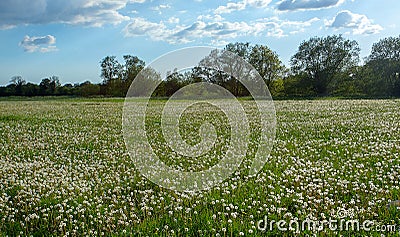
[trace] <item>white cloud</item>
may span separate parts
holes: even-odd
[[[272,17],[270,18],[266,18],[258,20],[258,22],[268,29],[267,34],[269,36],[275,37],[279,38],[288,36],[287,31],[291,35],[303,32],[314,23],[320,21],[320,19],[315,17],[309,20],[305,21],[296,21],[282,20],[276,17]]]
[[[329,27],[339,29],[346,28],[348,29],[352,29],[354,35],[367,34],[374,34],[378,33],[383,29],[380,25],[376,24],[372,24],[374,23],[365,15],[357,14],[351,12],[347,10],[346,10],[339,12],[332,20],[324,22],[328,28]]]
[[[172,44],[185,43],[191,42],[197,39],[208,38],[215,40],[234,38],[240,35],[252,32],[254,28],[243,22],[205,22],[199,20],[192,24],[187,26],[183,25],[176,25],[170,29],[162,22],[157,23],[148,21],[142,18],[135,18],[131,23],[127,25],[123,31],[127,37],[146,36],[156,41],[165,41]]]
[[[144,36],[145,35],[155,40],[161,40],[164,36],[165,38],[165,34],[169,34],[168,30],[163,22],[161,22],[157,23],[148,21],[144,18],[138,17],[139,18],[135,18],[125,27],[123,31],[126,37]]]
[[[27,35],[24,38],[19,44],[24,50],[25,52],[29,52],[31,53],[36,52],[40,52],[44,53],[49,52],[56,51],[58,50],[55,45],[56,41],[55,37],[51,35],[43,36],[33,36],[31,37]]]
[[[260,8],[264,8],[268,6],[271,2],[273,0],[247,0],[246,3],[251,6],[253,7]]]
[[[192,42],[198,40],[205,40],[216,43],[217,42],[225,42],[230,39],[234,39],[241,36],[260,36],[283,37],[288,35],[283,33],[287,30],[300,32],[315,22],[320,20],[317,17],[304,22],[298,21],[284,21],[275,17],[273,18],[262,19],[250,23],[244,22],[230,22],[225,20],[221,21],[206,21],[207,16],[202,16],[194,23],[190,25],[176,25],[170,29],[162,22],[157,23],[148,21],[143,18],[136,18],[129,24],[125,27],[124,32],[126,37],[146,36],[155,41],[165,41],[172,44],[176,44]]]
[[[236,11],[245,9],[246,5],[246,4],[244,1],[242,2],[235,3],[231,2],[227,3],[227,5],[225,6],[220,6],[213,12],[216,14],[220,14],[229,13],[233,11]]]
[[[211,45],[218,47],[221,47],[226,45],[230,43],[229,42],[224,40],[218,39],[212,39],[211,41]]]
[[[216,9],[214,11],[215,14],[219,14],[230,13],[234,11],[238,11],[246,9],[247,6],[249,5],[256,8],[264,8],[268,6],[271,1],[272,0],[243,0],[239,2],[229,2],[224,6],[220,6]]]
[[[151,7],[151,10],[158,11],[159,14],[162,14],[162,10],[169,9],[172,7],[168,4],[160,4],[160,5],[153,7]]]
[[[222,21],[225,19],[220,15],[212,15],[208,14],[206,15],[201,15],[197,17],[197,20],[202,21],[206,21],[217,22]]]
[[[90,26],[102,26],[106,24],[118,24],[131,18],[128,17],[121,14],[118,10],[125,8],[127,3],[139,2],[143,2],[146,0],[77,0],[73,1],[53,0],[0,0],[0,28],[10,28],[18,25],[35,24],[60,23],[73,24],[80,24]]]
[[[189,42],[195,39],[200,38],[210,38],[219,40],[224,38],[224,40],[229,39],[235,38],[241,35],[251,34],[253,30],[252,27],[245,22],[208,22],[198,21],[193,24],[189,26],[177,31],[173,34],[167,38],[172,42],[178,42],[176,43],[185,42]]]
[[[168,9],[172,7],[168,4],[161,4],[157,7],[160,9]]]
[[[180,19],[175,17],[171,17],[168,19],[168,23],[173,24],[178,24],[180,20]]]
[[[286,11],[307,10],[316,10],[325,8],[329,8],[338,6],[344,2],[346,0],[282,0],[278,5],[278,10],[282,11]]]
[[[235,38],[241,35],[252,34],[256,33],[255,27],[243,22],[205,22],[199,20],[192,24],[187,26],[181,25],[176,25],[174,28],[168,29],[163,22],[156,23],[148,21],[142,18],[135,18],[132,22],[125,27],[124,32],[126,37],[143,36],[147,36],[153,40],[158,41],[165,41],[172,44],[188,43],[200,39],[208,39],[218,41]]]

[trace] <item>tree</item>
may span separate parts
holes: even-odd
[[[286,71],[285,67],[280,60],[278,55],[266,46],[262,45],[255,45],[251,50],[249,57],[249,61],[252,65],[258,72],[263,79],[270,90],[273,90],[272,86],[277,84],[273,84],[273,82],[283,77]]]
[[[178,69],[174,69],[172,72],[168,71],[167,74],[166,80],[164,81],[163,81],[165,93],[165,97],[166,96],[170,97],[171,96],[177,91],[184,86],[184,75],[181,73],[176,70]]]
[[[400,61],[400,36],[398,37],[390,37],[382,39],[378,42],[373,44],[371,53],[368,57],[367,59],[369,62],[374,61],[386,60],[393,61]]]
[[[48,79],[50,79],[50,92],[52,95],[56,95],[58,93],[58,89],[59,89],[61,85],[59,81],[59,77],[57,76],[52,76]]]
[[[301,97],[316,96],[315,91],[313,88],[313,85],[309,79],[307,74],[303,72],[304,73],[291,74],[285,77],[283,81],[284,93],[285,96],[294,97]]]
[[[398,37],[391,37],[385,38],[376,43],[373,44],[371,53],[366,60],[365,69],[370,74],[365,79],[368,87],[373,87],[378,88],[378,90],[371,92],[375,95],[384,96],[400,96],[400,36]]]
[[[237,80],[242,79],[250,75],[251,68],[249,66],[246,62],[251,49],[249,43],[236,43],[234,44],[229,44],[222,50],[214,50],[210,52],[210,54],[200,61],[198,67],[195,67],[193,71],[193,78],[200,78],[204,81],[222,86],[229,91],[235,96],[248,96],[249,93],[242,83]],[[232,56],[232,54],[239,56],[244,60],[237,60],[237,58]]]
[[[10,81],[10,83],[14,85],[15,87],[15,95],[20,96],[24,95],[23,94],[23,86],[26,85],[26,81],[21,77],[23,76],[13,76]]]
[[[122,67],[119,63],[116,58],[116,56],[107,56],[100,61],[101,67],[101,77],[102,77],[104,81],[102,81],[106,84],[115,79],[117,79],[121,76],[122,72]]]
[[[144,68],[145,64],[145,62],[137,57],[137,56],[128,55],[124,55],[123,58],[125,62],[124,69],[124,73],[125,77],[124,79],[130,82],[132,82],[139,72]]]
[[[345,39],[341,36],[328,36],[324,38],[319,37],[315,37],[301,43],[296,54],[292,57],[290,62],[292,71],[296,74],[306,73],[307,77],[312,82],[314,89],[318,95],[326,95],[328,92],[328,86],[339,72],[343,72],[350,68],[354,67],[359,61],[359,54],[360,50],[357,42]]]
[[[101,76],[103,79],[103,84],[101,89],[106,95],[115,96],[125,96],[132,82],[138,74],[145,66],[145,62],[136,56],[128,55],[124,55],[123,58],[125,62],[123,65],[119,63],[115,56],[108,56],[104,58],[100,61],[101,67]]]
[[[23,86],[23,95],[26,96],[37,96],[39,92],[39,86],[35,84],[31,83],[27,83],[27,84]]]
[[[18,86],[22,86],[26,84],[26,81],[21,77],[23,76],[13,76],[10,81],[10,83],[15,85]]]
[[[329,91],[331,91],[331,95],[338,96],[352,97],[356,96],[357,97],[367,95],[363,92],[363,88],[362,86],[363,82],[362,77],[363,70],[362,66],[356,66],[354,67],[349,69],[343,72],[340,72],[336,74],[334,79],[333,81],[329,86]]]
[[[40,89],[40,95],[44,96],[46,95],[50,95],[51,93],[51,89],[49,88],[51,88],[50,84],[51,82],[49,78],[46,78],[42,79],[42,80],[39,85]]]
[[[61,95],[75,95],[75,88],[72,84],[68,83],[69,84],[66,84],[62,86],[58,89],[58,94]]]
[[[145,62],[137,57],[137,56],[128,55],[124,55],[123,58],[125,62],[124,67],[123,65],[124,83],[124,87],[123,85],[124,95],[127,92],[131,84],[135,78],[145,66]]]
[[[193,68],[192,72],[195,78],[201,78],[202,81],[207,82],[225,87],[226,83],[229,79],[229,76],[224,73],[224,67],[225,63],[220,61],[219,57],[222,51],[218,50],[213,50],[213,51],[199,62],[199,63],[200,64]]]
[[[158,85],[162,85],[162,81],[160,73],[158,71],[151,67],[146,67],[138,74],[136,79],[133,81],[134,85],[128,92],[126,95],[128,97],[136,97],[159,96],[165,96],[165,92],[164,88],[160,88],[156,86]],[[156,88],[155,90],[153,89]]]
[[[245,43],[238,42],[234,43],[231,43],[225,46],[223,51],[227,51],[231,52],[245,60],[246,62],[250,62],[250,54],[252,50],[252,46],[247,42]],[[227,77],[223,75],[219,75],[222,78],[226,77],[225,88],[232,92],[236,96],[248,96],[249,94],[246,88],[235,78],[231,77],[232,76]],[[225,63],[224,67],[230,72],[230,75],[243,75],[241,71],[247,67],[237,62],[223,62]]]
[[[93,84],[89,81],[87,81],[85,82],[80,84],[77,89],[77,94],[81,96],[86,97],[92,96],[99,95],[100,91],[100,86],[97,84]]]
[[[240,42],[235,42],[237,43],[229,43],[229,44],[225,46],[224,50],[232,52],[241,57],[245,60],[248,61],[250,54],[252,50],[252,46],[248,42],[244,43]]]
[[[122,91],[123,85],[122,81],[123,75],[123,66],[117,61],[116,56],[107,56],[100,61],[101,67],[101,77],[103,78],[103,82],[105,86],[105,91],[104,91],[106,95],[115,96],[121,96],[124,94],[120,91]]]
[[[230,57],[219,57],[227,51],[231,52],[240,57],[253,66],[258,72],[272,92],[283,89],[282,82],[273,83],[274,80],[280,79],[284,76],[285,68],[276,53],[271,50],[266,46],[258,45],[253,46],[248,43],[241,43],[240,42],[227,44],[221,52],[214,51],[208,56],[200,62],[200,66],[205,65],[212,65],[217,68],[217,70],[201,67],[194,68],[193,74],[199,78],[202,78],[206,81],[217,84],[226,88],[235,96],[248,96],[249,93],[245,87],[234,76],[246,76],[250,68],[237,60],[229,61]]]
[[[58,91],[58,90],[61,85],[57,76],[50,76],[52,77],[42,79],[42,80],[39,85],[40,95],[44,96],[47,95],[56,95]]]

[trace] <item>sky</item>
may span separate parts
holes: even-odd
[[[367,57],[373,44],[386,37],[400,35],[400,1],[396,0],[233,0],[208,1],[204,0],[183,1],[169,0],[36,0],[0,0],[0,85],[7,85],[13,76],[20,75],[28,82],[39,83],[44,77],[58,76],[61,83],[81,83],[88,80],[95,83],[101,82],[99,61],[106,56],[113,55],[122,63],[122,56],[128,54],[138,56],[148,64],[160,56],[174,50],[192,46],[210,46],[218,48],[232,42],[247,42],[266,45],[279,55],[284,64],[289,66],[290,58],[296,51],[301,42],[315,36],[323,37],[334,34],[341,34],[346,38],[358,41],[361,49],[361,58]]]

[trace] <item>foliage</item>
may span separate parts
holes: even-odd
[[[326,95],[329,93],[328,86],[337,74],[345,72],[350,68],[354,66],[358,63],[360,50],[356,41],[352,41],[345,39],[341,36],[328,36],[324,38],[319,37],[315,37],[301,43],[297,52],[291,59],[292,71],[296,74],[307,74],[307,79],[311,81],[313,88],[318,95]]]
[[[381,40],[373,45],[371,54],[367,59],[365,69],[369,73],[365,75],[367,82],[369,87],[375,88],[375,91],[370,91],[371,94],[379,96],[400,96],[400,36],[398,37],[389,37]]]
[[[292,98],[299,97],[332,96],[357,97],[400,97],[400,37],[390,37],[382,39],[373,45],[371,53],[365,60],[363,65],[359,65],[359,54],[360,50],[357,42],[347,39],[340,35],[334,35],[325,37],[314,37],[302,42],[290,61],[291,67],[289,71],[279,58],[278,54],[265,45],[236,42],[226,45],[222,52],[231,52],[241,57],[255,68],[263,79],[274,97],[287,97]],[[42,79],[39,85],[28,83],[20,76],[12,77],[9,85],[0,87],[0,96],[60,96],[64,95],[85,96],[101,96],[124,97],[134,79],[145,67],[145,62],[136,56],[123,55],[123,63],[119,63],[116,56],[106,56],[100,62],[100,67],[102,83],[96,85],[89,82],[74,85],[68,84],[61,86],[58,77],[54,76]],[[156,80],[163,80],[152,95],[156,97],[168,97],[181,88],[189,84],[199,82],[208,82],[222,86],[238,97],[244,97],[249,96],[249,92],[236,78],[228,75],[225,70],[241,75],[239,62],[224,62],[218,59],[218,51],[213,51],[201,61],[198,66],[180,73],[172,67],[166,78],[161,78],[153,73]],[[212,64],[217,69],[211,69],[205,66]]]

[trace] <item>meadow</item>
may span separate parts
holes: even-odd
[[[50,235],[73,236],[283,236],[305,235],[326,236],[400,236],[400,208],[395,206],[388,207],[389,202],[400,199],[399,179],[400,175],[400,100],[319,100],[275,101],[277,125],[277,130],[274,146],[265,166],[256,176],[248,175],[245,166],[241,166],[230,178],[211,190],[195,193],[183,193],[161,188],[149,181],[138,173],[128,154],[122,133],[123,99],[61,99],[1,100],[0,104],[0,236],[35,236]],[[324,228],[303,230],[298,229],[282,231],[277,228],[260,230],[260,221],[265,221],[266,217],[270,221],[298,221],[357,220],[361,223],[367,221],[373,222],[369,229]],[[168,155],[165,162],[195,169],[206,168],[215,162],[215,157],[208,157],[207,162],[190,161],[185,163]],[[155,112],[148,122],[155,148],[165,149],[161,136],[157,132],[158,117]],[[222,138],[217,145],[218,153],[223,153],[227,135],[225,129],[217,130]],[[196,134],[188,128],[187,136],[196,142]],[[242,100],[243,106],[251,107],[253,102]],[[152,101],[154,106],[162,106],[163,101]],[[252,124],[256,132],[257,124]],[[397,229],[391,229],[395,224]]]

